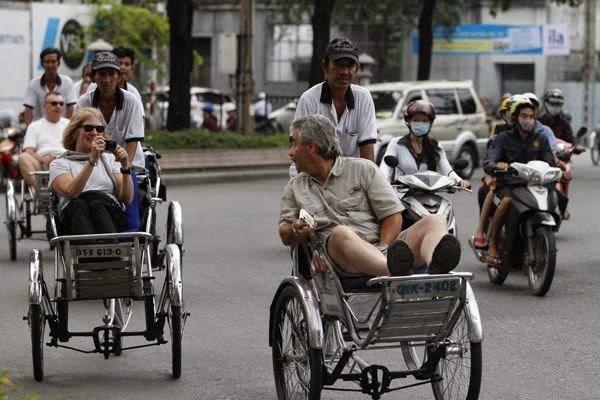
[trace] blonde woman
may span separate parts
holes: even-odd
[[[126,230],[127,222],[122,203],[130,203],[133,198],[133,189],[130,163],[125,149],[117,145],[110,152],[107,147],[106,123],[100,111],[94,108],[83,108],[76,111],[64,132],[63,141],[66,152],[50,164],[50,186],[59,194],[59,215],[61,220],[60,233],[77,235],[82,234],[111,233]]]

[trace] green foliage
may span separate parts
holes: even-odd
[[[146,131],[144,144],[145,143],[150,145],[158,150],[175,149],[241,149],[262,148],[289,147],[289,135],[285,133],[270,135],[244,134],[225,132],[211,132],[191,129],[182,131]]]
[[[157,52],[157,66],[161,76],[166,73],[165,68],[167,56],[167,48],[169,40],[169,24],[166,16],[155,12],[148,8],[153,2],[145,2],[145,7],[123,4],[116,0],[101,0],[95,2],[95,22],[89,29],[88,33],[92,41],[101,38],[116,46],[132,47],[136,53],[137,61],[144,66],[152,66],[151,49],[156,46]]]
[[[0,400],[8,400],[10,394],[10,399],[17,400],[39,400],[39,396],[30,394],[21,395],[18,392],[22,391],[9,380],[8,375],[6,371],[2,371],[0,374]],[[20,397],[14,397],[18,395]]]
[[[490,10],[491,15],[496,16],[499,10],[502,11],[506,11],[514,4],[512,0],[492,0]],[[554,3],[560,5],[568,5],[572,7],[577,7],[583,4],[584,0],[548,0],[549,2]]]

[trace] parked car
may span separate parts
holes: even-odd
[[[380,164],[388,144],[393,137],[408,134],[408,129],[405,123],[403,111],[405,106],[414,100],[423,99],[430,101],[436,109],[437,115],[430,134],[433,138],[437,139],[447,154],[448,158],[451,163],[460,158],[466,159],[468,164],[461,174],[465,179],[471,177],[485,151],[486,145],[489,135],[489,126],[486,120],[486,113],[474,89],[471,81],[467,80],[445,81],[392,82],[375,84],[367,86],[371,93],[374,101],[377,121],[378,137],[376,148],[376,162]]]
[[[225,129],[227,117],[227,110],[236,107],[230,96],[216,89],[192,86],[189,91],[191,96],[190,103],[191,108],[190,117],[190,126],[198,128],[202,125],[203,115],[202,109],[207,102],[212,103],[215,114],[221,126]],[[149,129],[163,129],[166,127],[169,99],[169,86],[164,86],[157,89],[155,93],[155,101],[151,102],[151,93],[147,92],[142,95],[145,103],[146,122]]]

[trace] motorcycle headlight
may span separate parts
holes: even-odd
[[[542,177],[541,173],[535,170],[530,170],[529,173],[529,181],[534,184],[539,185],[541,185],[543,181],[543,177]]]

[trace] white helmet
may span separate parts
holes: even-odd
[[[527,98],[537,107],[538,107],[540,103],[538,98],[534,93],[530,92],[526,92],[521,95]]]

